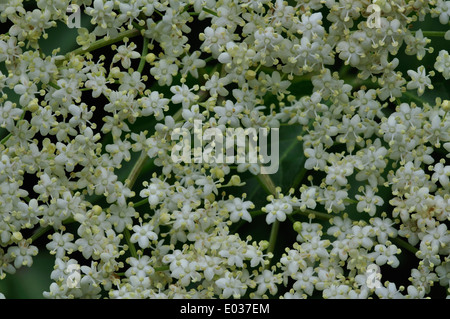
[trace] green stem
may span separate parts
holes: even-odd
[[[39,227],[28,240],[29,240],[32,242],[33,242],[39,238],[53,228],[53,226],[49,226],[51,225],[44,227]],[[72,218],[69,218],[63,221],[64,226],[65,225],[67,225],[75,222],[76,221]]]
[[[257,177],[267,192],[275,197],[275,198],[278,197],[278,193],[276,189],[276,187],[269,175],[265,174],[259,174]],[[269,243],[267,251],[269,255],[274,253],[276,242],[278,235],[280,223],[277,219],[276,219],[272,225],[269,239]],[[267,267],[271,266],[270,265],[270,259],[269,262],[266,266]]]
[[[9,133],[8,135],[3,138],[0,142],[0,144],[3,144],[7,142],[12,135],[12,133]],[[26,110],[24,110],[21,115],[20,120],[23,120],[25,116],[26,112]]]
[[[300,214],[309,217],[314,214],[314,218],[316,218],[324,220],[328,220],[332,218],[334,216],[329,214],[328,214],[309,209],[305,209],[304,211],[300,210],[296,210],[291,213],[294,214]]]
[[[154,270],[157,272],[161,271],[165,271],[170,270],[170,268],[168,265],[166,266],[155,267]]]
[[[446,32],[444,31],[422,31],[424,37],[444,37]],[[412,34],[415,35],[417,31],[411,31]]]
[[[253,218],[260,215],[265,214],[262,210],[258,210],[250,212],[251,217]]]
[[[148,204],[148,200],[149,199],[145,198],[144,199],[140,201],[133,204],[133,207],[136,208],[146,204],[147,202]]]
[[[304,82],[311,82],[311,77],[312,79],[313,74],[306,74],[308,75],[298,76],[294,76],[294,79],[290,82],[293,84],[298,84]]]
[[[12,133],[9,133],[8,135],[3,138],[0,142],[0,144],[5,144],[9,139],[12,135]]]
[[[390,238],[389,240],[393,243],[409,251],[415,255],[417,253],[418,249],[402,239],[398,237],[394,238]]]
[[[132,169],[126,180],[127,183],[128,181],[128,186],[131,190],[132,189],[145,163],[146,158],[147,160],[147,155],[145,151],[142,151],[140,156],[135,164]],[[132,257],[136,258],[138,257],[135,246],[134,245],[131,241],[130,239],[131,237],[130,232],[128,228],[124,228],[124,236],[130,251],[130,253]]]
[[[276,187],[269,175],[265,174],[259,174],[257,177],[260,183],[266,191],[268,193],[276,197],[277,197],[277,194]]]
[[[218,13],[210,9],[203,7],[202,10],[207,13],[211,14],[217,17],[219,16]]]
[[[137,29],[131,29],[133,30],[128,30],[124,32],[122,32],[116,37],[107,40],[103,39],[98,40],[93,43],[87,49],[79,48],[66,54],[64,60],[60,60],[56,63],[56,67],[57,66],[61,65],[64,61],[68,60],[71,56],[77,55],[81,55],[115,43],[120,41],[124,39],[125,38],[131,38],[137,36],[141,34],[141,31]]]
[[[182,118],[182,114],[183,108],[181,107],[173,116],[174,121],[176,122]]]
[[[55,83],[51,82],[49,82],[48,85],[58,90],[62,88],[61,87]]]
[[[427,104],[431,103],[418,96],[407,91],[406,91],[402,93],[403,96],[407,96],[408,97],[412,100],[416,100],[414,101],[421,103],[423,106],[423,104]]]
[[[278,220],[275,220],[272,226],[269,239],[269,243],[267,252],[273,254],[274,250],[275,250],[276,240],[277,240],[280,223]],[[269,264],[270,266],[270,263]]]
[[[232,233],[236,233],[243,225],[247,223],[248,224],[246,221],[242,220],[241,219],[238,223],[234,224],[230,231]],[[261,210],[257,210],[255,211],[249,212],[252,218],[252,219],[260,215],[266,214]]]
[[[130,251],[131,256],[135,258],[138,258],[138,255],[136,249],[134,245],[131,241],[131,235],[129,230],[127,229],[129,228],[125,228],[124,231],[124,236]]]
[[[158,10],[154,10],[155,13],[162,17],[164,17],[164,14],[163,14],[159,11]]]
[[[51,228],[52,230],[52,226],[48,226],[44,227],[41,227],[37,229],[37,231],[28,239],[32,242],[31,243],[35,241],[50,230]]]
[[[146,37],[144,37],[143,48],[142,52],[141,57],[140,63],[137,70],[138,73],[142,74],[142,72],[146,62],[146,56],[148,52],[148,47],[149,39]]]
[[[307,171],[308,170],[303,167],[302,168],[302,169],[296,177],[293,182],[291,188],[293,188],[295,191],[299,187]],[[303,166],[305,162],[306,161],[306,157],[303,157],[300,163],[299,164]]]
[[[146,152],[142,151],[140,156],[137,161],[133,167],[131,172],[126,180],[128,181],[128,186],[131,190],[132,189],[144,165],[147,158],[147,156]]]
[[[283,150],[283,153],[279,160],[279,161],[281,164],[284,160],[289,154],[297,145],[299,140],[295,139],[296,142],[290,144],[287,148]]]
[[[203,60],[207,63],[213,60],[215,58],[212,56],[210,56],[205,59]]]
[[[135,29],[141,30],[145,30],[145,24],[144,26],[138,25],[140,24],[135,21],[133,21],[132,24],[133,25]]]

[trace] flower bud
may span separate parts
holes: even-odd
[[[156,58],[155,54],[151,53],[147,54],[145,58],[147,63],[149,63],[149,64],[154,62]]]
[[[444,100],[442,103],[442,109],[446,112],[450,111],[450,101],[448,100]]]

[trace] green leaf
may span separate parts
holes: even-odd
[[[78,28],[69,28],[66,24],[62,22],[58,22],[56,27],[46,30],[48,34],[48,38],[46,39],[41,38],[39,41],[40,48],[45,55],[51,55],[53,50],[59,47],[60,49],[59,54],[63,55],[79,47],[76,41],[76,37],[78,36]],[[89,31],[93,30],[94,26],[90,24],[89,16],[82,14],[81,17],[81,27],[87,28]]]
[[[49,291],[51,282],[50,275],[53,269],[55,259],[45,248],[40,250],[39,254],[33,258],[33,263],[32,267],[21,267],[15,274],[11,275],[8,274],[3,280],[0,280],[0,292],[4,294],[7,299],[43,299],[43,291]]]
[[[270,176],[275,185],[281,187],[283,192],[287,193],[292,186],[299,183],[298,178],[297,177],[304,174],[304,165],[305,159],[302,142],[298,140],[298,136],[303,134],[303,126],[299,125],[294,125],[292,126],[281,126],[279,132],[279,164],[278,171]],[[248,194],[248,199],[254,202],[258,207],[258,204],[265,205],[265,199],[268,194],[260,184],[256,176],[252,175],[246,179],[241,179],[247,183],[242,189]],[[268,148],[269,156],[270,156],[271,143]],[[268,141],[271,140],[270,135],[269,134]]]

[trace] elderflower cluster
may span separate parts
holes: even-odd
[[[23,267],[31,267],[40,250],[47,250],[55,257],[50,286],[43,294],[46,298],[305,298],[426,298],[436,286],[450,295],[450,163],[450,101],[438,96],[433,104],[422,98],[435,88],[433,78],[440,78],[448,88],[450,76],[450,58],[448,50],[435,51],[434,64],[399,71],[401,53],[419,61],[434,53],[427,31],[416,27],[427,17],[449,28],[450,1],[346,0],[271,1],[267,0],[87,0],[35,1],[10,0],[0,2],[0,146],[0,280]],[[303,151],[287,155],[299,170],[298,176],[282,174],[283,184],[294,185],[287,189],[275,184],[270,175],[261,174],[260,163],[175,162],[170,155],[176,144],[171,133],[177,129],[194,130],[194,120],[202,121],[203,129],[252,128],[296,132]],[[89,25],[77,28],[76,50],[62,54],[56,41],[52,53],[44,54],[41,40],[52,41],[50,30],[68,22],[68,5],[77,4]],[[382,276],[384,271],[405,266],[411,272],[406,286]],[[369,6],[375,4],[380,8],[379,27],[368,26]],[[370,265],[381,267],[381,284],[371,285]],[[247,182],[256,177],[264,186],[250,197]],[[280,225],[292,231],[292,242],[278,241]],[[260,219],[270,232],[247,234],[243,228],[261,227]],[[403,254],[414,260],[414,264],[403,265]],[[305,82],[311,87],[305,94]]]

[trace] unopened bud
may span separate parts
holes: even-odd
[[[298,221],[296,221],[293,226],[294,230],[298,233],[300,233],[302,230],[302,223]]]
[[[253,70],[250,70],[246,71],[245,75],[245,79],[247,80],[251,80],[255,79],[256,75],[256,72]]]
[[[19,232],[14,232],[12,235],[13,239],[15,239],[17,241],[21,241],[23,238],[22,234]]]
[[[239,176],[237,175],[233,175],[230,180],[230,185],[235,186],[240,186],[241,184],[241,180]]]
[[[442,109],[446,112],[450,111],[450,101],[448,100],[444,100],[442,103]]]
[[[92,209],[93,214],[96,215],[100,215],[102,211],[102,208],[98,205],[94,205]]]
[[[156,57],[155,55],[156,54],[151,53],[147,54],[145,58],[147,63],[149,63],[149,64],[155,61]]]

